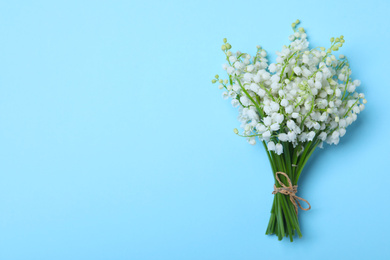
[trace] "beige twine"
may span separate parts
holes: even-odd
[[[297,185],[293,186],[291,181],[287,174],[283,172],[276,172],[275,175],[276,180],[277,180],[282,187],[276,187],[276,185],[274,185],[274,190],[272,194],[282,193],[280,194],[289,195],[290,199],[293,204],[295,208],[296,214],[298,214],[298,205],[302,210],[307,211],[311,209],[311,207],[310,203],[306,200],[295,195],[297,192]],[[285,176],[289,184],[288,188],[283,182],[281,182],[278,176],[280,174],[284,176]],[[299,200],[301,200],[307,203],[308,204],[308,208],[303,208],[300,203]]]

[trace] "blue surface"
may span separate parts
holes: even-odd
[[[389,1],[323,1],[317,4],[312,1],[251,1],[247,2],[227,1],[210,2],[164,1],[144,2],[132,1],[0,1],[0,256],[1,260],[28,259],[80,259],[185,260],[285,259],[389,259],[389,167],[389,69]],[[262,145],[251,146],[233,134],[232,129],[240,125],[236,119],[237,111],[221,98],[221,91],[209,82],[216,73],[222,74],[223,53],[219,50],[223,37],[227,37],[235,50],[254,52],[258,43],[269,51],[271,60],[275,59],[275,51],[288,42],[292,22],[300,18],[308,33],[312,46],[329,45],[329,37],[343,35],[347,41],[341,51],[349,57],[354,77],[362,81],[361,89],[369,100],[366,108],[338,145],[316,151],[302,176],[299,195],[310,201],[313,210],[299,213],[304,237],[292,243],[264,235],[273,198],[271,171]]]

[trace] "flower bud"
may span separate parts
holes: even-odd
[[[211,82],[214,84],[215,82],[216,84],[216,79],[213,79]]]
[[[239,132],[237,128],[234,128],[233,130],[235,134],[239,134],[237,133]]]
[[[222,45],[221,48],[224,52],[226,50],[226,46],[224,45]]]
[[[218,79],[219,77],[218,73],[217,75],[216,73],[215,78]]]
[[[227,43],[227,39],[225,37],[223,40],[224,43]]]

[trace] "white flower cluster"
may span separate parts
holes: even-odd
[[[329,144],[338,144],[341,137],[345,135],[347,126],[356,120],[358,115],[364,108],[366,101],[363,94],[355,91],[360,84],[360,80],[352,80],[348,60],[341,54],[338,60],[332,52],[338,50],[345,43],[343,35],[335,39],[331,37],[331,46],[327,50],[323,47],[310,49],[306,34],[303,28],[296,29],[299,19],[293,25],[294,34],[289,37],[290,45],[283,48],[277,55],[276,63],[268,64],[267,52],[258,45],[255,57],[242,52],[231,53],[231,46],[225,38],[222,47],[228,63],[223,65],[223,69],[227,71],[229,78],[225,80],[220,79],[218,75],[212,80],[213,84],[219,81],[221,89],[227,89],[223,94],[224,98],[231,98],[231,102],[234,107],[239,107],[239,120],[243,129],[241,136],[247,137],[249,144],[256,144],[256,136],[266,144],[269,151],[273,151],[279,155],[283,153],[283,142],[291,142],[293,147],[306,142],[317,142],[321,147],[324,140]],[[236,128],[234,133],[239,134]]]

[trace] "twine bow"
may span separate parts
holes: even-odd
[[[290,196],[290,200],[293,204],[295,208],[296,214],[298,214],[298,205],[302,210],[307,211],[311,209],[311,207],[310,203],[306,200],[295,195],[297,192],[297,187],[299,186],[295,185],[293,186],[291,181],[287,174],[283,172],[276,172],[275,175],[276,180],[277,180],[282,187],[276,187],[276,185],[274,185],[274,190],[272,194],[282,193],[280,194],[288,195]],[[285,176],[289,184],[288,188],[283,182],[281,182],[278,176],[280,174],[284,176]],[[303,208],[300,203],[299,200],[306,202],[308,204],[308,208]]]

